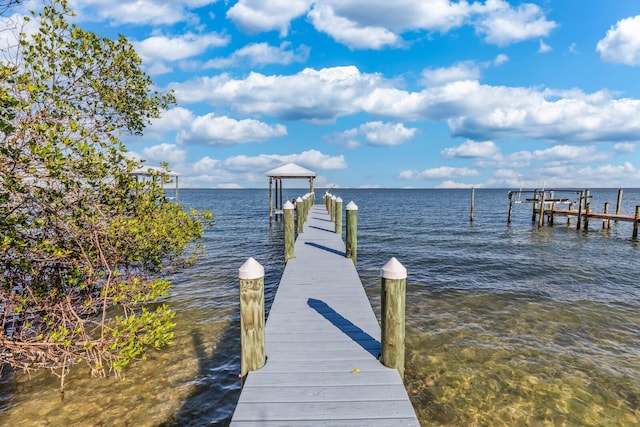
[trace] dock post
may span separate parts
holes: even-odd
[[[351,200],[346,207],[346,247],[345,256],[353,261],[354,265],[357,265],[357,224],[358,206]]]
[[[602,228],[603,230],[612,228],[611,227],[610,224],[611,224],[611,220],[609,218],[605,218],[604,220],[603,218]],[[608,215],[608,210],[609,204],[610,203],[606,202],[604,204],[603,213],[606,215],[604,216]]]
[[[337,197],[334,195],[332,195],[330,199],[330,206],[329,210],[330,216],[331,221],[335,222],[335,209]]]
[[[343,234],[342,233],[342,212],[343,202],[342,198],[338,197],[336,200],[335,209],[335,233],[339,235]]]
[[[273,182],[273,178],[269,178],[269,215],[270,225],[271,225],[273,217],[273,199],[272,192]]]
[[[585,231],[588,231],[589,225],[590,204],[590,202],[586,202],[585,212],[584,217],[584,227],[583,227]]]
[[[633,232],[632,237],[637,239],[638,235],[638,224],[640,221],[640,207],[638,204],[636,207],[634,220],[633,225]]]
[[[508,224],[512,223],[511,222],[513,206],[513,192],[509,192],[509,196],[508,194],[509,200],[508,219]]]
[[[616,215],[619,215],[621,211],[622,201],[623,190],[621,189],[618,190],[617,200],[616,211]],[[615,220],[615,223],[619,222],[617,221],[619,220]]]
[[[547,193],[543,190],[541,194],[541,198],[540,202],[538,222],[538,226],[541,227],[544,225],[545,203],[545,193]]]
[[[567,214],[567,225],[568,227],[571,226],[571,215],[569,214]],[[569,205],[568,209],[569,211],[573,210],[574,203],[572,201]]]
[[[284,229],[284,254],[285,262],[295,257],[294,254],[294,242],[295,244],[293,213],[294,208],[293,204],[289,200],[283,205]]]
[[[298,235],[303,233],[303,229],[304,221],[305,217],[303,212],[304,208],[304,203],[302,198],[298,197],[296,200],[296,206],[295,204],[296,212],[296,217],[297,233]]]
[[[406,282],[407,272],[405,267],[393,256],[381,269],[381,307],[382,311],[381,316],[381,361],[384,366],[396,369],[404,380],[405,327],[405,314]]]
[[[579,230],[581,229],[582,213],[584,197],[584,191],[581,191],[580,194],[579,198],[578,209],[577,222],[576,229]]]
[[[306,222],[308,217],[309,207],[309,199],[307,194],[305,194],[302,198],[303,204],[302,208],[302,212],[303,222]]]
[[[254,259],[250,257],[239,269],[240,297],[241,348],[241,370],[240,377],[244,377],[249,371],[260,369],[266,363],[265,346],[265,320],[264,297],[264,267]]]
[[[532,217],[532,222],[534,222],[535,224],[536,218],[537,201],[538,197],[538,189],[534,190],[533,200]]]
[[[475,198],[475,189],[476,188],[472,187],[471,192],[471,198],[470,217],[470,222],[473,222],[474,218]]]

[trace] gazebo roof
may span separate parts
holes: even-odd
[[[274,178],[316,178],[316,173],[294,163],[290,163],[285,165],[284,165],[266,172],[265,175]]]

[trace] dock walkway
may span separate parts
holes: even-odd
[[[312,207],[302,233],[297,237],[294,248],[295,257],[287,262],[265,328],[265,339],[267,362],[264,367],[248,374],[231,422],[231,426],[420,426],[397,369],[386,368],[378,360],[380,349],[380,328],[352,261],[344,256],[345,245],[340,235],[334,233],[334,227],[324,206],[317,204]]]

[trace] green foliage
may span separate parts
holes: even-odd
[[[5,58],[15,58],[0,64],[0,342],[0,362],[24,369],[47,367],[64,377],[71,365],[84,360],[96,374],[105,375],[110,370],[117,372],[132,360],[143,357],[146,347],[160,347],[170,343],[173,313],[164,306],[150,312],[143,306],[169,293],[170,283],[161,276],[194,262],[199,251],[191,242],[203,234],[203,226],[213,222],[210,212],[186,212],[181,205],[167,202],[160,184],[167,179],[166,171],[140,183],[129,173],[141,165],[129,159],[120,139],[122,133],[140,134],[147,123],[175,102],[173,95],[156,93],[131,44],[122,37],[111,41],[67,23],[71,13],[64,0],[53,0],[34,18],[40,29],[30,37],[16,30],[16,45],[3,52]]]

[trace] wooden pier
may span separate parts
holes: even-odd
[[[622,190],[619,189],[615,213],[609,213],[609,203],[604,203],[602,212],[593,211],[590,200],[591,196],[589,190],[580,191],[570,190],[532,190],[533,197],[520,200],[526,203],[532,203],[532,222],[538,222],[538,226],[543,226],[546,218],[548,225],[554,225],[555,217],[567,217],[567,225],[571,225],[571,220],[576,217],[576,229],[588,230],[590,219],[602,219],[602,229],[611,229],[611,221],[633,222],[632,238],[637,238],[640,221],[640,206],[635,206],[635,215],[626,215],[620,214],[622,199]],[[522,192],[511,191],[509,195],[509,205],[508,222],[511,223],[512,210],[516,194],[519,196]],[[558,198],[554,195],[559,192],[569,192],[579,195],[578,200],[574,202],[569,198]],[[557,205],[568,205],[568,208],[561,208]]]
[[[266,364],[260,369],[249,372],[231,422],[231,426],[420,426],[398,370],[385,367],[379,360],[381,330],[364,290],[353,261],[345,256],[345,245],[324,205],[317,204],[312,206],[303,227],[294,244],[294,257],[287,261],[265,328]]]

